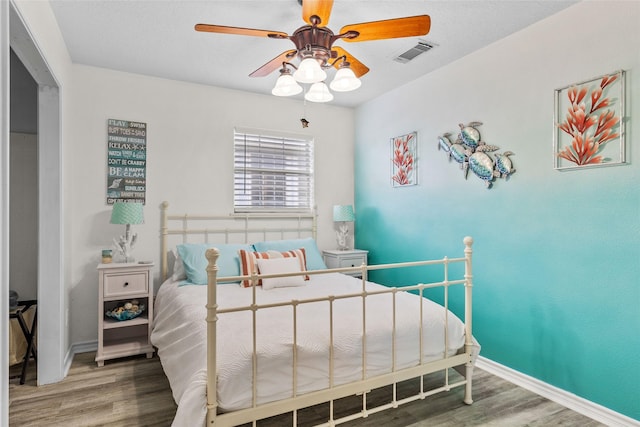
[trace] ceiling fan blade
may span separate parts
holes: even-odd
[[[195,24],[195,30],[201,32],[221,33],[226,34],[243,35],[260,37],[279,38],[286,38],[290,37],[284,32],[274,31],[236,27],[205,24]]]
[[[253,77],[263,77],[269,74],[275,70],[281,67],[283,62],[287,62],[297,54],[297,50],[293,49],[284,52],[271,60],[253,72],[248,76]]]
[[[336,52],[338,57],[345,56],[347,61],[350,63],[350,67],[356,76],[360,77],[369,72],[369,68],[346,51],[342,48],[338,46],[333,46],[332,50]],[[342,61],[336,61],[334,65],[335,68],[338,69]]]
[[[304,21],[311,25],[316,25],[319,27],[323,27],[328,24],[333,2],[333,0],[302,0],[302,16]],[[314,16],[319,17],[319,21],[315,20]]]
[[[340,35],[351,32],[356,32],[360,34],[353,36],[346,35],[342,39],[349,42],[356,42],[385,39],[426,35],[430,29],[430,17],[426,14],[417,16],[393,19],[347,25],[340,30]]]

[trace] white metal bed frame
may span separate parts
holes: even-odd
[[[214,248],[206,250],[208,283],[207,300],[207,373],[216,372],[216,325],[219,314],[242,311],[251,311],[253,315],[253,407],[219,414],[216,395],[216,375],[207,375],[207,426],[234,426],[258,420],[285,413],[293,412],[293,426],[297,426],[297,410],[322,403],[329,402],[329,420],[322,426],[332,426],[360,418],[364,418],[372,414],[458,387],[465,386],[464,403],[472,404],[473,341],[472,334],[472,237],[464,237],[464,257],[378,265],[367,265],[298,273],[310,275],[337,272],[345,273],[357,271],[362,275],[363,291],[358,293],[261,305],[256,304],[256,292],[253,286],[253,302],[250,306],[225,309],[219,309],[217,303],[217,260],[220,252]],[[425,289],[444,288],[444,308],[449,311],[449,286],[464,285],[464,308],[465,344],[463,350],[452,356],[444,354],[444,358],[426,363],[420,353],[420,362],[417,366],[401,369],[395,367],[395,348],[392,353],[393,367],[390,373],[367,378],[366,369],[366,296],[386,293],[392,294],[394,318],[392,342],[395,347],[395,298],[396,292],[415,291],[422,297]],[[181,235],[185,243],[188,235],[204,235],[207,242],[211,235],[224,237],[224,243],[228,243],[232,235],[243,235],[246,241],[252,235],[262,235],[264,240],[273,233],[279,233],[282,239],[287,233],[295,233],[300,238],[305,232],[316,238],[317,223],[315,214],[251,214],[220,216],[216,215],[168,215],[168,202],[162,202],[162,279],[167,279],[167,239],[169,235]],[[257,364],[256,349],[256,311],[291,305],[293,313],[293,397],[260,405],[256,403]],[[330,311],[329,388],[296,396],[296,315],[298,305],[327,301]],[[361,298],[363,318],[362,357],[362,375],[360,380],[347,384],[333,385],[333,302],[346,298]],[[444,281],[435,282],[371,292],[364,289],[368,271],[419,266],[442,265],[444,270]],[[362,395],[362,410],[334,420],[334,400],[353,395]],[[374,389],[392,385],[392,401],[372,408],[367,407],[367,393]],[[420,393],[397,400],[396,387],[399,382],[420,377]],[[438,371],[445,371],[443,386],[425,391],[423,376]],[[190,228],[189,223],[218,220],[235,222],[239,221],[241,225],[218,228]],[[295,226],[278,228],[254,227],[250,224],[255,221],[267,223],[271,220],[284,220],[294,221]],[[238,281],[250,278],[255,283],[261,278],[283,277],[297,274],[280,274],[262,275],[255,273],[250,276],[229,277],[219,281]],[[464,273],[462,279],[449,279],[449,265],[464,263]],[[449,382],[448,368],[455,368],[465,375],[463,379],[454,383]],[[422,307],[420,313],[420,349],[423,348]],[[445,349],[448,348],[448,326],[445,315]],[[168,223],[176,220],[182,223],[180,228],[169,228]]]

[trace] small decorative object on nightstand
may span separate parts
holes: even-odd
[[[351,250],[323,250],[323,258],[325,263],[328,268],[334,268],[355,267],[360,266],[363,264],[367,265],[368,251],[364,250],[355,249]],[[353,272],[345,273],[356,277],[361,277],[361,273],[358,271]]]
[[[150,341],[151,324],[153,317],[153,287],[151,281],[151,273],[152,263],[115,263],[113,264],[99,264],[97,268],[99,276],[98,333],[98,349],[95,360],[99,366],[104,366],[104,360],[146,353],[147,358],[152,358],[154,351]]]

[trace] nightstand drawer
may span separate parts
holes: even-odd
[[[328,269],[339,268],[360,267],[363,264],[367,265],[368,261],[368,251],[356,249],[350,250],[323,250],[323,259]],[[362,273],[359,271],[345,273],[357,277]]]
[[[322,255],[327,268],[340,268],[359,267],[363,264],[367,265],[369,251],[365,251],[361,249],[352,249],[344,251],[338,250],[328,250],[322,251]],[[362,277],[362,270],[352,271],[345,273],[351,276],[358,277]]]
[[[142,272],[138,273],[116,274],[104,275],[104,298],[115,297],[125,297],[129,295],[144,293],[148,291],[148,287],[147,272]]]
[[[366,257],[362,256],[356,256],[352,257],[340,257],[338,260],[338,266],[339,268],[348,267],[358,267],[362,265],[362,264],[366,264]]]

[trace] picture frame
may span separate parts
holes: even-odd
[[[562,171],[625,164],[625,98],[625,73],[623,69],[614,72],[556,89],[554,95],[554,128],[553,149],[554,169]]]
[[[403,135],[394,137],[390,139],[391,160],[391,181],[392,187],[403,187],[417,185],[417,133],[416,131]]]
[[[116,119],[107,119],[107,152],[106,201],[107,205],[112,205],[117,202],[135,202],[146,203],[147,175],[147,123]]]

